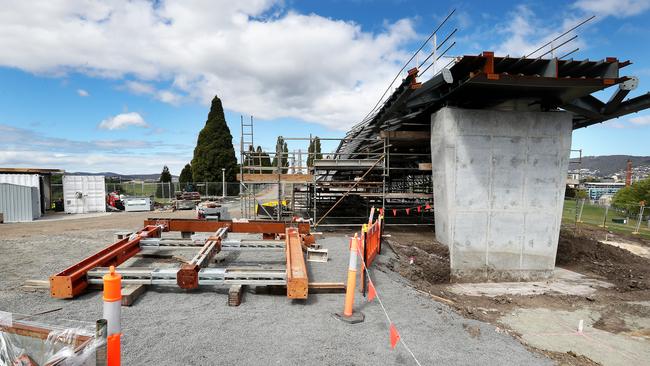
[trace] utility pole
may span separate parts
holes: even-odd
[[[226,168],[222,168],[222,198],[225,198],[226,196],[226,190],[225,173]]]

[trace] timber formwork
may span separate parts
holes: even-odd
[[[103,275],[107,273],[109,266],[118,266],[142,251],[155,251],[163,249],[199,249],[191,260],[176,267],[145,268],[125,267],[118,269],[125,285],[142,285],[175,286],[187,290],[194,289],[204,285],[225,285],[286,286],[288,299],[306,299],[308,295],[308,276],[303,254],[303,247],[309,247],[315,242],[308,223],[286,223],[267,221],[213,221],[186,219],[153,218],[145,220],[143,229],[114,243],[74,265],[50,277],[50,288],[51,296],[57,298],[73,298],[79,296],[92,284],[101,284]],[[272,250],[285,252],[286,268],[247,267],[232,267],[219,268],[210,266],[218,252],[229,250]],[[231,240],[227,238],[228,233],[244,233],[261,234],[265,240]],[[197,235],[193,238],[163,238],[162,232],[179,231],[183,233],[209,233],[203,236]]]

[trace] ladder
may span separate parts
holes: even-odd
[[[248,156],[248,147],[252,145],[254,150],[254,125],[253,116],[250,116],[250,122],[246,123],[242,114],[241,119],[240,155],[240,186],[241,184],[240,193],[240,208],[242,217],[247,218],[251,218],[251,212],[255,212],[255,199],[254,194],[246,184],[243,178],[245,173],[250,173],[250,169],[244,169],[245,165],[251,162],[252,156]]]

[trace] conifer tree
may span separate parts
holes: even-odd
[[[216,95],[212,101],[210,111],[204,128],[200,131],[194,151],[194,156],[191,162],[192,178],[193,182],[220,182],[222,178],[222,168],[225,168],[225,177],[227,182],[233,182],[236,180],[237,168],[237,162],[234,147],[232,141],[232,135],[226,122],[221,101]],[[230,185],[228,195],[238,194],[238,188],[234,185]]]

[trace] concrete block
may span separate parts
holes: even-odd
[[[572,131],[570,114],[563,112],[545,112],[481,110],[468,110],[447,107],[433,114],[431,129],[432,173],[434,184],[436,239],[450,247],[452,277],[461,281],[484,280],[524,280],[547,277],[554,268]]]

